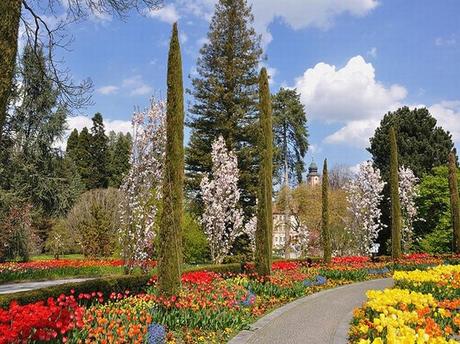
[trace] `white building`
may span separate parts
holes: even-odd
[[[285,246],[286,242],[286,223],[289,227],[290,235],[291,237],[295,235],[295,229],[297,225],[297,221],[295,215],[291,214],[286,215],[286,214],[281,212],[275,211],[273,214],[273,248],[274,252],[280,254],[284,255]],[[290,253],[291,258],[298,258],[294,251]],[[286,221],[286,216],[288,218]]]

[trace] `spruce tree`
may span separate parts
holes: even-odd
[[[451,211],[453,231],[453,252],[460,253],[460,215],[458,187],[457,176],[457,170],[456,155],[454,150],[448,155],[449,177],[450,201],[451,207]]]
[[[7,110],[13,86],[13,79],[18,43],[18,36],[22,2],[21,0],[8,0],[6,1],[0,1],[0,141],[2,137],[3,127],[6,118]]]
[[[70,134],[67,140],[66,149],[66,157],[70,158],[71,159],[76,163],[77,159],[76,155],[78,150],[79,140],[79,134],[77,129],[74,129]]]
[[[130,167],[130,156],[132,143],[132,139],[129,133],[125,135],[122,133],[118,133],[109,144],[108,150],[109,152],[108,158],[109,180],[109,186],[118,188],[121,184],[122,180],[124,176],[128,171]]]
[[[390,188],[391,210],[391,231],[392,253],[393,260],[401,257],[401,230],[402,226],[401,209],[400,205],[398,171],[399,167],[398,160],[398,153],[396,135],[394,127],[391,127],[389,131],[390,151]]]
[[[323,167],[322,186],[322,213],[321,222],[323,250],[323,258],[326,263],[330,263],[332,256],[332,246],[330,229],[329,222],[329,211],[328,196],[329,182],[327,164],[327,159],[325,159]]]
[[[247,216],[253,213],[257,191],[257,166],[256,154],[258,66],[261,58],[260,38],[252,27],[253,16],[246,0],[221,0],[216,4],[215,12],[210,24],[207,43],[201,48],[197,64],[198,77],[192,79],[193,88],[191,92],[194,102],[190,110],[191,116],[187,124],[191,129],[190,143],[186,153],[187,190],[195,196],[199,194],[199,187],[202,176],[211,173],[211,148],[213,140],[222,135],[229,148],[237,154],[240,176],[239,185],[242,192],[241,201]],[[202,204],[199,197],[193,197],[199,201],[195,205],[197,212],[201,212]]]
[[[75,154],[76,159],[75,163],[82,182],[85,187],[88,191],[91,187],[91,168],[92,164],[91,147],[91,135],[87,127],[84,127],[80,133],[78,137],[78,146],[77,150]]]
[[[163,188],[163,201],[160,222],[160,231],[159,235],[160,251],[158,266],[158,281],[160,294],[169,296],[175,294],[180,287],[181,278],[180,267],[182,260],[181,244],[183,209],[184,156],[183,140],[184,134],[184,114],[182,68],[181,55],[178,35],[177,22],[173,26],[168,59],[167,86],[166,130],[167,134],[165,156]]]
[[[256,243],[255,261],[256,271],[259,275],[264,276],[270,275],[271,270],[272,250],[273,221],[272,208],[272,174],[273,166],[272,162],[273,156],[273,141],[271,100],[268,77],[266,69],[262,68],[259,79],[259,107],[260,115],[259,124],[258,147],[259,155],[261,159],[259,173],[259,187],[257,208],[257,225],[255,237]]]
[[[108,188],[108,138],[105,134],[103,119],[102,115],[100,113],[96,113],[92,119],[93,125],[91,129],[91,143],[90,147],[91,161],[89,184],[89,189],[98,188]]]

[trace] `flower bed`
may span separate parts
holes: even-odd
[[[9,262],[0,264],[0,283],[4,283],[14,281],[48,279],[53,279],[65,277],[86,276],[98,276],[112,274],[118,274],[122,273],[123,261],[110,259],[91,260],[81,259],[61,259],[57,260],[46,260],[26,262]],[[152,268],[157,264],[153,261],[149,263]]]
[[[398,271],[394,272],[395,288],[382,291],[367,291],[368,301],[360,308],[355,310],[352,324],[349,334],[351,343],[367,344],[400,343],[431,343],[435,344],[448,343],[459,343],[460,336],[460,265],[446,265],[432,268],[422,271],[417,269],[413,271]]]
[[[349,258],[335,259],[332,264],[324,265],[298,261],[276,262],[273,266],[273,274],[265,279],[256,275],[249,264],[245,273],[198,271],[184,273],[182,279],[182,289],[179,294],[170,298],[164,298],[158,295],[156,287],[157,279],[154,275],[147,284],[143,293],[135,295],[128,293],[114,293],[104,300],[104,294],[97,292],[66,296],[21,306],[14,303],[0,313],[0,344],[9,342],[6,337],[14,332],[18,342],[29,342],[37,339],[48,342],[87,343],[206,343],[225,343],[229,338],[267,312],[295,299],[321,290],[356,281],[389,276],[393,264],[389,262],[372,262],[364,258]],[[27,321],[27,330],[18,330],[24,325],[16,314],[36,312],[31,310],[38,310],[45,321]],[[417,259],[416,264],[410,258],[399,263],[415,269],[414,264],[425,265]]]

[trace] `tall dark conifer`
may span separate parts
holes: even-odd
[[[71,159],[75,162],[77,161],[77,157],[76,155],[78,151],[79,141],[79,134],[77,129],[74,129],[70,134],[67,140],[66,151],[66,157],[67,157]]]
[[[456,155],[454,150],[449,155],[448,159],[449,173],[449,180],[450,198],[451,210],[453,233],[453,252],[460,253],[460,211],[459,196],[457,176],[457,168]]]
[[[257,212],[256,246],[255,261],[257,273],[262,276],[270,275],[271,270],[272,252],[273,219],[272,208],[272,173],[273,167],[272,163],[273,157],[273,144],[272,115],[271,100],[268,77],[266,69],[262,68],[259,79],[259,90],[260,126],[258,138],[258,146],[260,158],[259,185]]]
[[[183,146],[184,130],[184,114],[182,68],[181,55],[178,35],[177,22],[173,27],[168,59],[167,83],[166,140],[165,168],[163,186],[163,202],[161,215],[159,240],[160,244],[160,255],[158,265],[158,276],[159,290],[162,295],[174,295],[180,287],[181,278],[180,267],[182,260],[181,238],[182,234],[183,206],[184,162],[184,150]]]
[[[389,131],[390,151],[390,187],[391,209],[391,228],[392,256],[395,260],[401,257],[401,231],[402,225],[401,210],[399,194],[399,181],[398,172],[399,168],[398,159],[398,152],[395,129],[392,126]]]
[[[191,116],[188,125],[192,129],[190,141],[186,156],[187,190],[193,194],[199,194],[199,186],[202,175],[211,173],[211,144],[221,134],[230,148],[237,153],[240,175],[240,187],[242,191],[241,201],[247,215],[253,213],[257,191],[256,133],[258,68],[262,53],[260,39],[253,28],[253,16],[246,0],[220,0],[216,6],[208,34],[208,41],[201,49],[197,64],[198,77],[192,78],[194,104],[190,109]],[[196,205],[199,213],[202,206],[199,201]]]
[[[322,213],[321,222],[323,250],[323,258],[326,263],[330,263],[332,256],[332,245],[330,228],[329,221],[329,205],[328,201],[329,197],[329,182],[327,164],[327,159],[325,159],[323,167],[322,186]]]
[[[93,125],[91,129],[91,141],[90,150],[91,158],[89,182],[88,186],[90,189],[97,188],[108,188],[108,138],[105,133],[103,118],[100,113],[96,113],[92,119]]]
[[[91,180],[90,182],[91,174],[92,159],[91,152],[91,135],[87,127],[84,127],[80,133],[78,137],[78,146],[77,150],[75,154],[76,159],[75,163],[77,170],[82,182],[86,189],[91,189]]]
[[[1,139],[8,106],[13,86],[13,77],[15,66],[16,57],[18,45],[18,36],[22,2],[21,0],[7,0],[5,1],[0,1],[0,139]]]

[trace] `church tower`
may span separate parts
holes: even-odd
[[[307,177],[307,185],[312,186],[316,186],[320,184],[320,176],[318,173],[318,168],[315,162],[312,162],[309,167]]]

